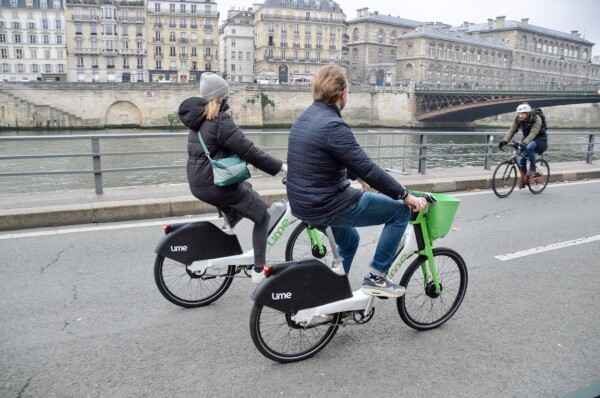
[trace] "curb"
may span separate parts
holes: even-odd
[[[215,207],[202,202],[190,195],[182,196],[74,204],[0,210],[0,231],[4,231],[83,224],[90,224],[160,218],[177,217],[199,214],[215,213]],[[471,189],[491,189],[492,183],[492,175],[481,177],[431,178],[421,183],[406,182],[406,187],[412,190],[438,193],[464,191]],[[600,170],[571,170],[552,174],[550,182],[592,179],[600,178]],[[287,197],[285,189],[259,189],[260,196],[269,204]]]

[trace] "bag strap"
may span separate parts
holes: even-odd
[[[199,140],[204,150],[206,155],[210,162],[212,162],[213,161],[205,144],[202,138],[199,130],[197,133]]]

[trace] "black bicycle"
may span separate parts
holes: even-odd
[[[550,168],[548,162],[542,158],[538,159],[536,163],[536,174],[529,178],[520,166],[519,160],[525,155],[521,152],[519,143],[510,142],[505,145],[514,149],[509,159],[502,162],[497,166],[493,174],[492,186],[495,194],[500,198],[504,198],[510,195],[515,187],[519,176],[523,188],[526,185],[533,194],[539,194],[545,189],[550,178]]]

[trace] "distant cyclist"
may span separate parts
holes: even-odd
[[[521,157],[520,165],[523,171],[530,178],[534,178],[539,176],[536,167],[536,153],[542,154],[547,148],[547,139],[546,128],[543,122],[542,117],[534,112],[529,104],[523,103],[517,107],[517,116],[513,122],[509,130],[499,144],[501,150],[512,138],[519,129],[523,132],[523,139],[520,145],[521,152],[525,155]],[[527,158],[530,162],[529,172],[527,169]]]

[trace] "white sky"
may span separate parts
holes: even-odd
[[[593,47],[593,55],[600,55],[600,1],[596,0],[441,0],[404,1],[394,0],[389,1],[373,0],[340,0],[336,2],[342,7],[348,21],[357,17],[356,10],[365,7],[369,7],[369,11],[377,11],[381,14],[394,16],[424,22],[441,22],[455,26],[460,25],[465,21],[476,23],[486,23],[488,18],[494,19],[498,16],[506,16],[507,20],[519,21],[523,18],[529,18],[529,23],[535,25],[568,33],[577,29],[587,40],[597,44]],[[216,0],[221,16],[221,20],[226,19],[227,11],[233,7],[251,7],[253,3],[262,3],[262,1],[242,0]]]

